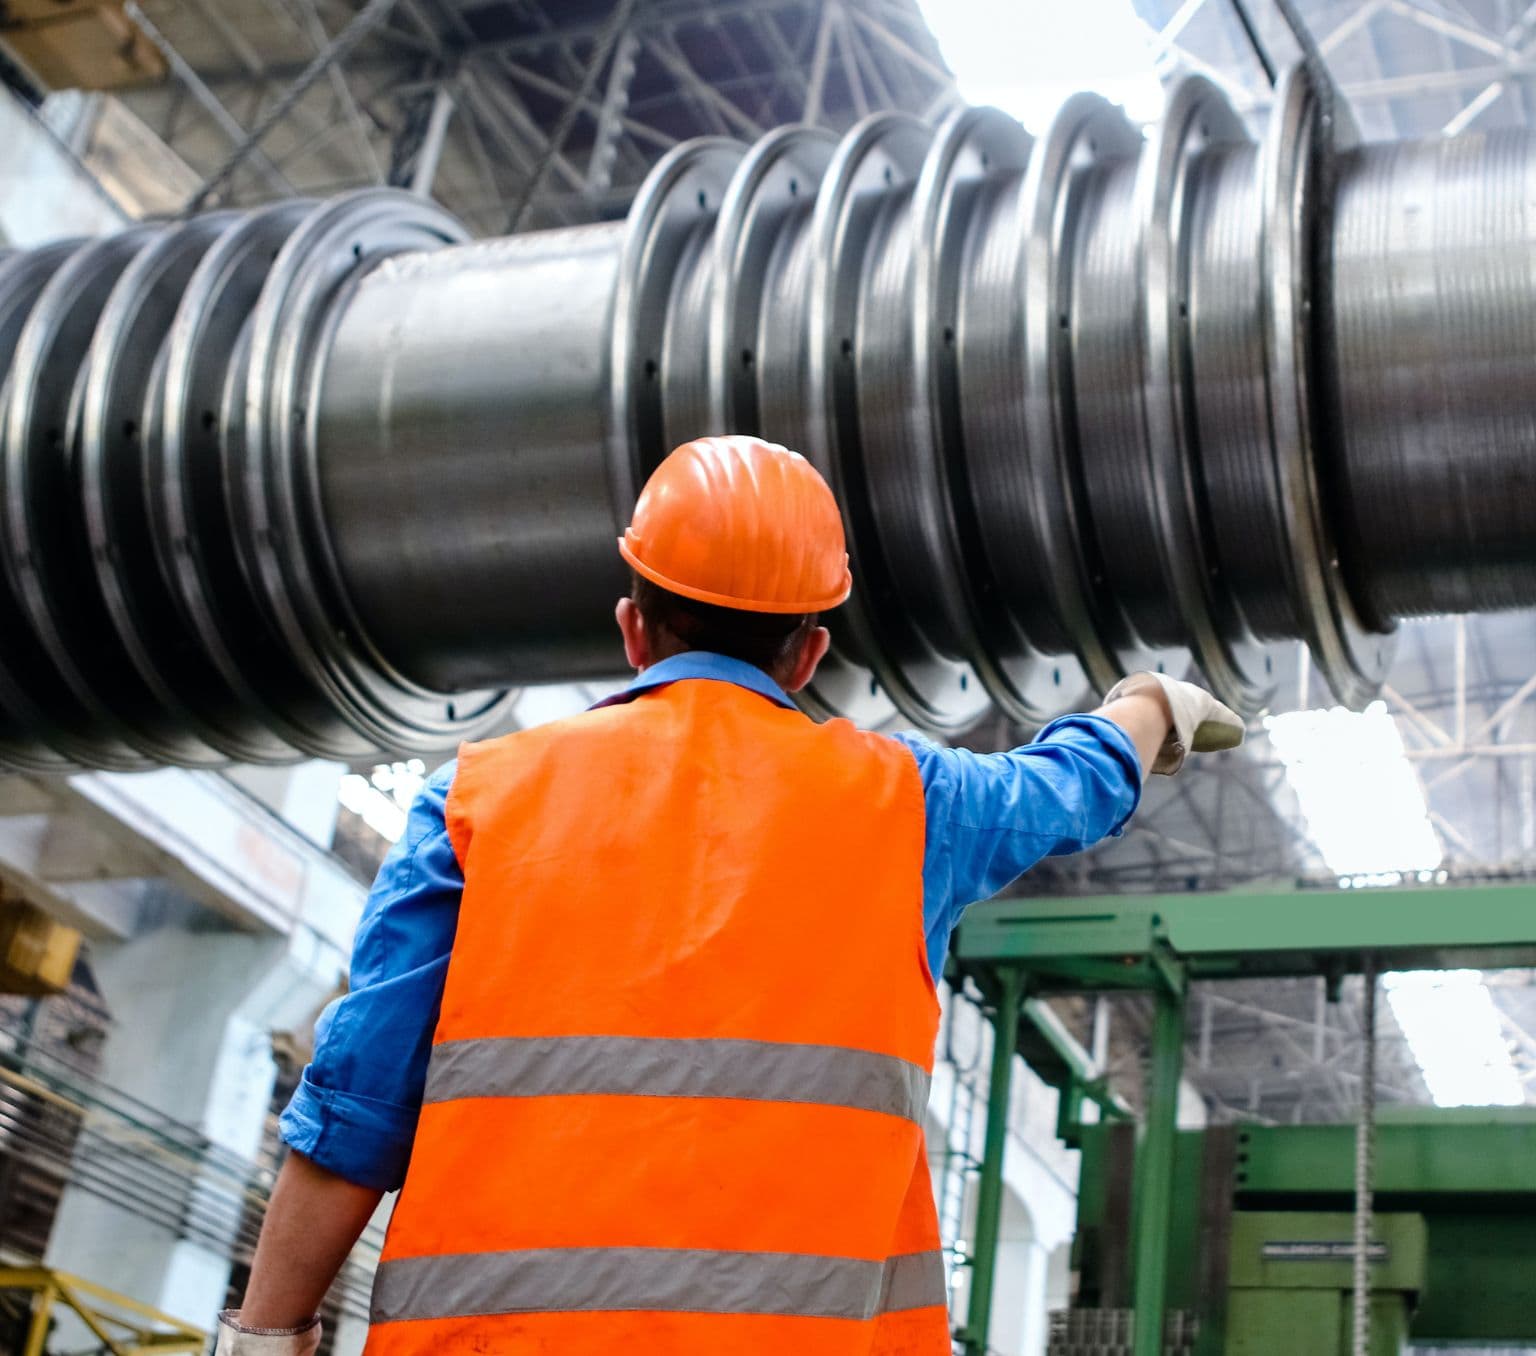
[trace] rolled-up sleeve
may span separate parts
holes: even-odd
[[[920,735],[905,733],[895,736],[913,752],[923,781],[927,819],[924,867],[924,918],[930,963],[936,976],[941,972],[950,934],[967,905],[995,894],[1044,857],[1076,852],[1120,831],[1140,801],[1141,771],[1135,747],[1123,728],[1100,716],[1076,714],[1050,723],[1033,743],[1007,752],[985,754],[937,745]]]
[[[463,887],[462,873],[446,829],[445,805],[455,766],[451,762],[430,777],[409,812],[405,831],[380,868],[355,936],[348,993],[327,1006],[316,1025],[314,1057],[279,1122],[283,1141],[331,1172],[360,1185],[393,1191],[403,1182],[421,1104],[432,1035],[437,1022]]]

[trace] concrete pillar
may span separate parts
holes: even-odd
[[[289,938],[164,928],[117,945],[93,947],[90,959],[113,1020],[103,1052],[103,1082],[127,1090],[151,1111],[188,1125],[207,1139],[209,1150],[251,1159],[260,1143],[275,1076],[270,1034],[307,1019],[335,985],[346,961],[343,951],[304,930]],[[225,1298],[237,1219],[230,1205],[230,1179],[206,1170],[180,1189],[163,1173],[158,1190],[183,1204],[182,1218],[200,1218],[208,1236],[184,1239],[175,1227],[147,1221],[75,1184],[66,1190],[50,1241],[47,1263],[75,1273],[198,1325],[210,1327]],[[156,1154],[152,1130],[135,1146],[138,1154]]]
[[[1070,1307],[1073,1298],[1071,1260],[1072,1242],[1069,1238],[1053,1246],[1048,1251],[1046,1275],[1045,1305],[1047,1314]]]
[[[989,1341],[998,1356],[1043,1356],[1046,1330],[1045,1301],[1047,1252],[1037,1241],[1030,1208],[1010,1189],[1004,1195],[999,1241],[997,1279]]]
[[[1025,1299],[1019,1349],[1021,1356],[1045,1356],[1049,1329],[1049,1313],[1054,1306],[1049,1301],[1047,1290],[1050,1254],[1037,1240],[1028,1243],[1028,1256],[1022,1264],[1025,1273],[1024,1288]]]

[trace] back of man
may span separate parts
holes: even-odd
[[[846,600],[852,586],[839,511],[827,485],[803,457],[753,438],[700,438],[671,454],[650,478],[619,548],[634,577],[615,613],[635,682],[576,719],[470,748],[428,780],[372,890],[354,945],[351,988],[318,1022],[315,1055],[281,1120],[290,1153],[273,1194],[242,1311],[221,1315],[218,1356],[314,1356],[320,1299],[385,1191],[401,1189],[375,1285],[371,1356],[446,1352],[769,1356],[945,1356],[949,1348],[939,1241],[921,1131],[938,1017],[933,981],[960,913],[1048,855],[1079,850],[1120,829],[1136,807],[1145,771],[1177,772],[1187,751],[1231,746],[1242,723],[1208,694],[1159,674],[1130,675],[1096,712],[1059,718],[1027,746],[988,755],[814,722],[794,707],[831,641],[817,617]]]
[[[944,1284],[921,1132],[938,1012],[922,926],[924,795],[916,764],[905,747],[836,722],[820,726],[733,682],[693,678],[659,687],[632,701],[461,752],[446,817],[466,882],[414,1150],[375,1286],[374,1355],[451,1349],[459,1332],[498,1350],[862,1353],[944,1349]]]

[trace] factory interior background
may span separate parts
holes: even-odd
[[[1045,148],[1062,149],[1057,245],[1085,298],[1118,315],[1144,306],[1153,249],[1111,228],[1143,207],[1136,157],[1150,158],[1180,91],[1199,90],[1227,142],[1281,157],[1299,69],[1338,141],[1337,299],[1363,313],[1373,288],[1406,300],[1368,336],[1346,316],[1318,340],[1344,349],[1328,415],[1360,433],[1344,572],[1364,620],[1275,624],[1232,660],[1251,726],[1245,747],[1155,786],[1124,837],[1038,867],[961,929],[942,987],[944,1014],[926,1129],[958,1351],[1020,1356],[1347,1352],[1359,1122],[1372,1128],[1374,1353],[1536,1352],[1536,632],[1536,88],[1536,8],[1515,0],[9,0],[0,7],[0,262],[0,342],[18,355],[5,389],[5,440],[26,438],[22,362],[39,407],[89,399],[16,344],[30,302],[18,260],[212,212],[300,216],[327,202],[383,203],[363,271],[426,239],[610,241],[666,214],[664,162],[729,183],[729,173],[676,158],[695,139],[747,148],[791,125],[815,128],[815,173],[870,120],[894,113],[917,152],[890,152],[921,196],[925,151],[970,105],[996,107],[1029,135],[986,124],[1028,194]],[[68,525],[7,470],[6,579],[0,590],[0,1348],[20,1354],[205,1350],[217,1312],[240,1296],[280,1154],[277,1120],[311,1052],[314,1019],[344,989],[350,940],[371,880],[425,777],[461,737],[534,725],[581,710],[622,682],[616,636],[605,672],[585,635],[528,647],[503,673],[422,607],[390,604],[391,570],[422,545],[385,492],[366,492],[368,419],[358,416],[335,440],[348,566],[391,659],[376,667],[316,640],[303,656],[336,680],[365,735],[298,741],[298,754],[239,727],[253,756],[183,756],[182,725],[129,757],[98,727],[33,729],[5,685],[23,633],[12,602],[67,613],[86,682],[112,681],[88,630],[117,624],[54,552]],[[1048,690],[993,700],[1010,675],[970,683],[952,653],[930,665],[960,679],[943,693],[853,664],[849,715],[990,751],[1024,741],[1044,713],[1101,689],[1092,646],[1069,635],[1033,669]],[[1414,316],[1473,355],[1459,456],[1505,490],[1478,502],[1389,429]],[[325,1352],[360,1352],[388,1199],[327,1298]],[[1078,437],[1091,442],[1091,377],[1140,390],[1147,351],[1120,351],[1074,311]],[[1276,240],[1288,208],[1254,194],[1202,229],[1240,271],[1244,240]],[[586,508],[532,477],[506,530],[539,539],[583,530]],[[146,380],[173,315],[141,306],[98,348]],[[517,396],[490,413],[463,374],[433,368],[451,416],[518,419]],[[442,712],[395,702],[376,675],[398,659],[419,692],[479,689]],[[1085,90],[1119,157],[1059,132],[1058,109]],[[1201,352],[1192,388],[1252,400],[1245,373]],[[373,399],[365,363],[333,357],[339,404]],[[1183,672],[1215,653],[1178,635],[1144,649]],[[691,400],[685,372],[667,390],[669,433]],[[688,303],[643,291],[655,326]],[[129,535],[120,549],[153,571],[157,548]],[[539,597],[468,620],[536,616]],[[1430,147],[1351,162],[1352,146]],[[1435,543],[1401,484],[1416,474]],[[403,639],[415,625],[440,638],[440,656]],[[1226,276],[1219,260],[1200,275],[1206,301]],[[454,326],[420,306],[399,324]],[[219,307],[177,313],[216,331]],[[110,526],[94,557],[116,569]]]

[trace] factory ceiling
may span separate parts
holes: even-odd
[[[248,204],[294,193],[325,195],[365,185],[430,183],[433,195],[481,235],[620,217],[651,164],[678,141],[711,134],[752,140],[776,125],[799,120],[841,129],[877,107],[931,113],[953,101],[953,82],[912,0],[797,1],[595,0],[543,4],[529,0],[376,0],[363,6],[326,0],[144,0],[134,10],[168,55],[163,79],[121,91],[122,101],[190,168],[191,202]],[[429,150],[435,171],[422,176],[422,148],[436,137],[435,122],[443,126],[441,157]]]

